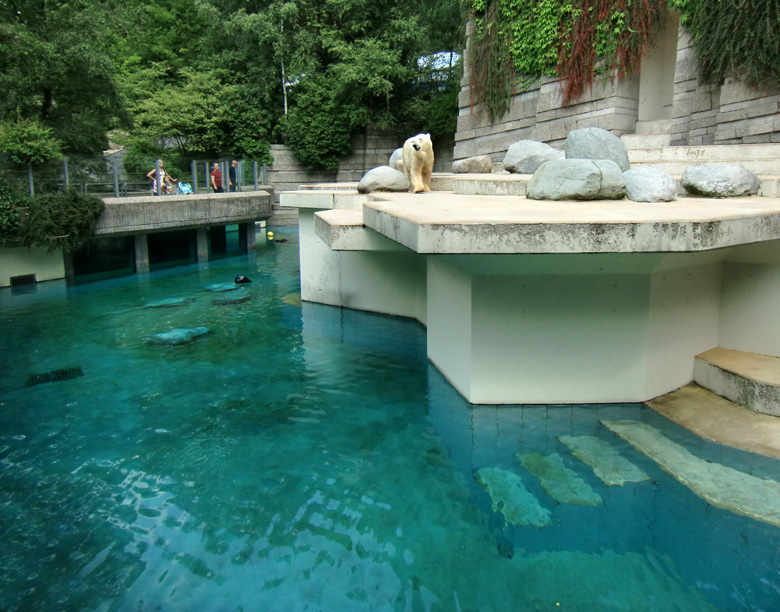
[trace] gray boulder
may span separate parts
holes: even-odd
[[[175,329],[165,332],[154,334],[148,338],[148,341],[153,344],[172,346],[186,344],[191,342],[195,339],[207,335],[210,330],[206,327],[196,327],[194,328],[181,328]]]
[[[760,186],[760,180],[755,174],[736,164],[719,164],[708,166],[691,166],[687,168],[682,177],[682,185],[689,193],[716,198],[736,197],[756,194]]]
[[[630,170],[630,164],[627,149],[622,140],[608,131],[600,128],[591,127],[571,131],[567,137],[565,145],[565,155],[567,159],[606,159],[614,161],[622,171]]]
[[[626,184],[626,194],[629,200],[639,202],[669,202],[677,199],[677,183],[669,174],[659,169],[650,167],[636,167],[624,172],[623,177]]]
[[[491,173],[493,165],[491,158],[486,155],[482,155],[454,161],[452,165],[452,173]]]
[[[564,152],[556,149],[544,143],[531,140],[522,140],[510,145],[503,160],[504,169],[512,173],[525,174],[532,174],[545,162],[554,159],[559,159],[564,157]]]
[[[398,148],[391,154],[388,165],[389,167],[397,170],[403,172],[402,148]]]
[[[625,196],[626,187],[621,170],[615,162],[607,160],[559,159],[546,162],[536,171],[527,185],[526,196],[531,199],[540,200],[585,200],[620,199]]]
[[[408,191],[410,185],[403,172],[394,169],[388,166],[379,166],[366,173],[358,184],[357,189],[359,193],[369,193],[375,191],[380,191],[401,192]]]

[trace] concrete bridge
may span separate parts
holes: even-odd
[[[149,270],[148,234],[175,230],[196,229],[197,262],[207,261],[209,251],[207,228],[212,227],[238,224],[242,243],[248,253],[255,251],[255,222],[269,218],[272,211],[272,197],[268,191],[242,192],[112,198],[104,198],[105,210],[98,222],[96,230],[97,237],[129,235],[134,236],[136,272],[145,272]],[[66,270],[68,267],[68,258],[66,254]]]
[[[209,260],[210,242],[220,233],[217,229],[229,225],[239,225],[240,252],[253,252],[255,248],[255,222],[268,219],[272,213],[272,195],[266,190],[248,192],[114,198],[105,198],[105,211],[97,222],[96,237],[105,239],[131,237],[132,244],[122,244],[123,273],[147,273],[155,262],[150,262],[149,238],[156,234],[156,243],[166,243],[165,233],[192,230],[193,235],[185,239],[195,245],[187,248],[188,252],[194,251],[198,262]],[[16,246],[0,248],[0,286],[14,286],[15,281],[25,284],[64,278],[73,283],[81,263],[98,260],[102,257],[98,243],[87,253],[73,254],[60,251],[50,252],[45,248],[28,249]]]

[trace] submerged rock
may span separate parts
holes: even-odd
[[[251,298],[251,294],[246,290],[242,288],[241,290],[212,300],[213,304],[218,305],[230,305],[243,303],[249,301]]]
[[[564,465],[561,456],[555,453],[545,456],[534,453],[516,455],[525,470],[539,479],[542,487],[551,497],[563,503],[579,505],[593,506],[602,504],[602,499],[589,485],[574,472]]]
[[[180,307],[195,301],[191,298],[178,297],[176,298],[166,298],[150,302],[145,305],[145,308],[169,308]]]
[[[234,291],[240,288],[234,283],[215,283],[217,284],[212,284],[205,287],[205,291],[215,292],[219,292]]]
[[[27,387],[50,382],[56,382],[73,379],[84,375],[82,369],[79,367],[68,368],[60,369],[44,373],[32,373],[28,374],[25,384]]]
[[[623,457],[608,443],[593,436],[559,436],[559,441],[569,447],[576,458],[591,466],[595,474],[608,486],[623,485],[627,482],[638,482],[649,480],[649,476],[638,467]]]
[[[293,306],[298,306],[298,307],[302,306],[302,301],[300,293],[295,293],[293,294],[289,294],[283,297],[282,300],[283,303]]]
[[[780,527],[780,483],[773,480],[760,478],[717,463],[710,463],[694,455],[684,447],[667,438],[656,429],[639,421],[624,420],[620,421],[601,421],[604,425],[638,450],[659,464],[661,468],[711,505],[775,525]]]
[[[543,527],[550,524],[550,512],[539,504],[538,500],[525,488],[519,476],[512,472],[498,468],[482,468],[477,473],[477,481],[486,489],[492,500],[492,507],[494,511],[500,511],[504,516],[507,522],[519,525],[532,525]]]
[[[195,328],[180,328],[156,334],[149,337],[149,342],[153,344],[168,345],[179,345],[189,343],[195,339],[206,335],[210,330],[206,327],[197,327]]]

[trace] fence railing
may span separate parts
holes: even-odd
[[[223,191],[247,191],[258,190],[261,185],[267,184],[268,172],[266,163],[246,159],[238,160],[233,174],[231,160],[208,161],[204,160],[191,160],[187,169],[178,168],[164,180],[158,180],[160,168],[158,163],[147,173],[127,172],[119,155],[100,156],[72,156],[59,161],[39,164],[23,165],[0,159],[0,176],[19,192],[27,192],[31,196],[40,193],[59,191],[68,187],[73,187],[83,192],[103,196],[124,197],[146,195],[160,195],[182,193],[208,193],[214,191],[211,182],[211,173],[215,162],[219,166]]]

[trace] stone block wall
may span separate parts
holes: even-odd
[[[677,34],[662,37],[663,49],[654,57],[656,74],[663,75],[663,101],[640,91],[640,87],[659,87],[650,78],[643,86],[639,74],[625,81],[597,82],[574,104],[563,108],[560,83],[554,78],[544,79],[514,96],[507,114],[492,124],[471,105],[468,78],[469,63],[467,54],[459,102],[459,112],[454,151],[454,160],[487,153],[495,161],[500,161],[510,144],[523,139],[534,139],[562,149],[566,135],[572,130],[587,127],[601,127],[618,135],[635,133],[639,111],[639,98],[652,99],[655,106],[663,105],[664,113],[657,108],[645,109],[660,117],[671,107],[670,144],[681,146],[768,143],[780,142],[780,90],[757,90],[749,87],[735,78],[728,78],[721,84],[707,85],[700,83],[691,35],[679,26],[675,15],[670,15],[668,22]],[[674,65],[672,86],[672,61]]]

